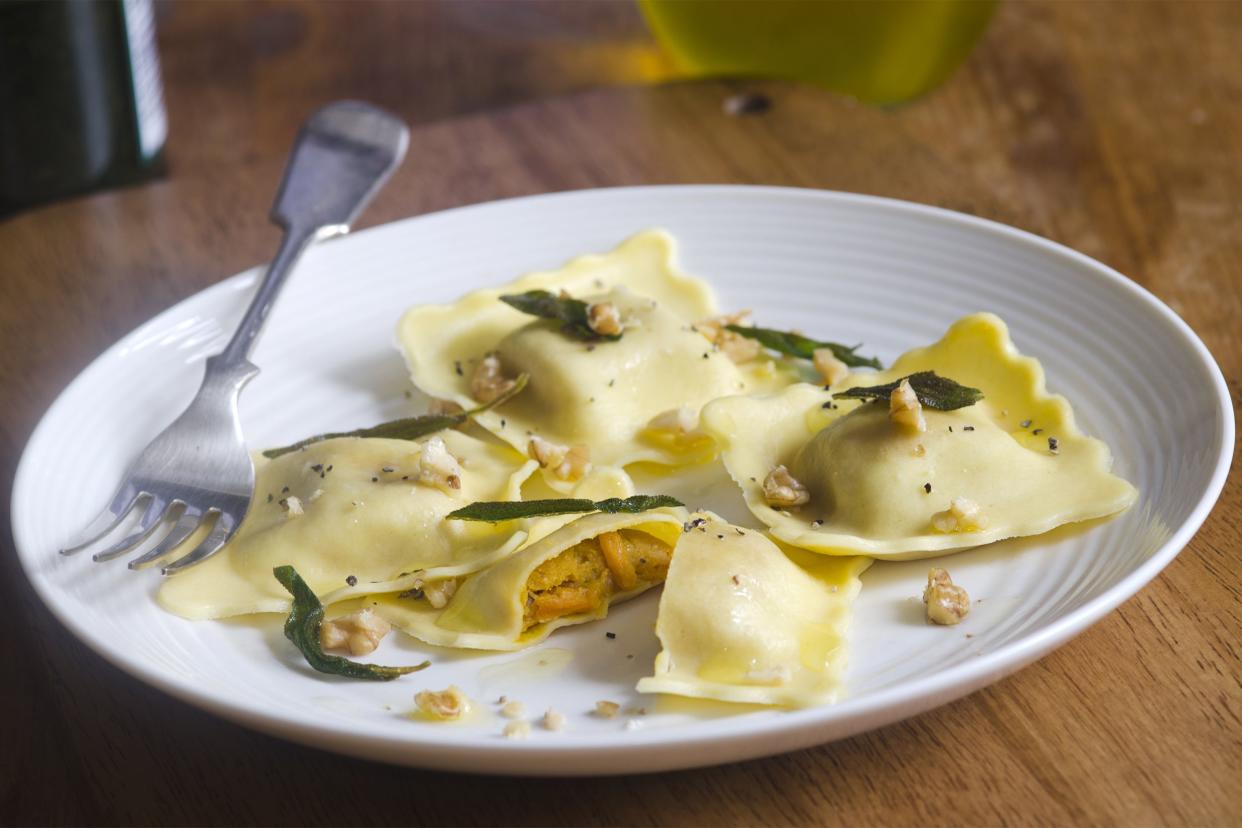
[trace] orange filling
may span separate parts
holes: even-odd
[[[526,585],[523,629],[569,615],[596,613],[608,603],[616,593],[629,591],[639,586],[664,582],[673,548],[642,531],[624,529],[583,541],[545,562],[533,571]]]

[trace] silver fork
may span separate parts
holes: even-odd
[[[203,383],[189,407],[148,446],[131,465],[108,507],[82,532],[85,540],[61,550],[62,555],[75,553],[101,540],[140,507],[142,514],[129,536],[92,556],[98,562],[124,555],[154,536],[159,527],[176,521],[158,545],[128,564],[131,569],[150,566],[181,546],[214,516],[210,532],[195,548],[163,567],[165,576],[201,562],[219,551],[243,522],[255,486],[255,471],[244,441],[238,411],[239,392],[260,370],[248,359],[261,328],[281,288],[305,249],[315,241],[344,233],[400,163],[408,145],[408,128],[399,119],[366,103],[346,101],[329,104],[313,114],[301,128],[272,211],[272,220],[284,230],[283,240],[237,330],[222,352],[207,359]]]

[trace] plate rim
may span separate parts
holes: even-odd
[[[1010,225],[942,207],[888,197],[812,188],[726,184],[604,187],[551,192],[480,202],[412,216],[370,227],[345,237],[362,239],[415,222],[453,218],[461,213],[511,209],[552,201],[678,194],[711,198],[781,197],[880,208],[970,227],[1071,260],[1153,310],[1192,353],[1211,378],[1219,420],[1214,468],[1188,516],[1151,556],[1105,592],[1045,626],[975,660],[836,705],[789,712],[760,726],[760,731],[679,733],[674,741],[661,732],[631,731],[621,740],[593,737],[559,745],[498,740],[480,762],[478,745],[454,743],[452,736],[349,734],[342,726],[318,723],[291,713],[257,708],[200,688],[193,683],[116,649],[63,609],[28,565],[18,519],[9,521],[21,571],[52,615],[87,647],[127,674],[179,700],[252,729],[333,752],[428,769],[522,775],[603,775],[697,767],[776,754],[840,739],[912,716],[962,697],[1024,667],[1090,627],[1134,595],[1170,563],[1198,532],[1221,494],[1231,465],[1235,440],[1235,424],[1228,386],[1214,357],[1191,327],[1150,291],[1104,263],[1060,243]],[[27,439],[16,468],[9,507],[13,519],[32,467],[31,448],[49,423],[50,415],[96,366],[166,317],[175,316],[186,305],[218,292],[247,289],[263,266],[259,264],[191,294],[131,329],[84,366],[47,407]],[[711,744],[711,759],[686,758],[687,748]],[[817,731],[836,720],[836,733],[826,738]],[[604,762],[584,759],[603,748],[609,752]],[[522,764],[514,766],[513,755],[520,755]]]

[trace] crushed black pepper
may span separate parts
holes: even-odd
[[[969,425],[963,427],[963,431],[970,431],[974,432],[975,428],[974,426],[969,426]]]
[[[1044,429],[1040,428],[1037,428],[1032,431],[1033,436],[1034,435],[1038,435],[1042,433]]]
[[[953,429],[951,425],[949,426],[948,427],[948,432],[952,433],[953,431]]]
[[[696,518],[693,520],[683,524],[683,532],[687,533],[693,530],[693,529],[702,527],[707,522],[705,518]]]
[[[455,373],[459,376],[464,376],[463,368],[460,361],[454,361],[454,367]]]
[[[738,575],[733,575],[731,578],[733,584],[736,585],[740,585],[740,579]]]
[[[932,490],[932,485],[930,482],[926,482],[923,487],[925,493],[930,494]]]
[[[605,635],[607,639],[613,640],[617,638],[616,633],[612,632],[606,632]]]
[[[1032,419],[1026,419],[1020,422],[1020,427],[1025,428],[1029,428],[1032,423]]]
[[[391,473],[395,471],[394,467],[389,466],[385,466],[381,468],[381,472],[386,473]]]
[[[269,493],[267,496],[267,502],[270,503],[272,502],[274,498],[273,494]]]
[[[378,478],[379,479],[376,475],[371,478],[371,482],[378,482]]]
[[[348,586],[352,587],[357,585],[358,580],[356,576],[352,574],[347,576],[345,580]]]
[[[282,494],[286,494],[290,492],[290,487],[286,486],[282,488],[281,492]]]
[[[421,599],[425,596],[422,588],[418,588],[416,587],[399,593],[397,598],[402,599],[408,598]]]
[[[1053,437],[1048,438],[1048,443],[1049,451],[1055,454],[1059,452],[1059,439]]]
[[[720,540],[723,540],[724,538],[724,534],[717,534],[717,538]]]

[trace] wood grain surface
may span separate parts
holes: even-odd
[[[1202,336],[1224,370],[1236,403],[1242,392],[1242,3],[1009,3],[1002,7],[978,51],[942,89],[908,106],[881,111],[795,84],[679,81],[628,3],[231,4],[194,2],[160,7],[161,45],[172,128],[170,177],[152,185],[73,200],[16,216],[0,224],[0,456],[4,504],[23,443],[56,393],[102,349],[167,305],[271,255],[277,234],[264,220],[295,126],[316,105],[344,95],[375,100],[416,123],[409,160],[366,215],[366,225],[488,199],[555,190],[640,183],[743,182],[853,190],[926,202],[1009,222],[1084,251],[1129,275],[1172,306]],[[261,736],[170,699],[114,669],[66,633],[31,593],[13,555],[6,509],[0,531],[0,600],[9,622],[0,636],[0,822],[7,824],[1067,824],[1237,824],[1242,821],[1241,486],[1235,473],[1208,522],[1177,560],[1140,594],[1070,644],[1006,680],[934,712],[846,741],[775,758],[703,770],[609,779],[564,780],[492,779],[405,770],[343,758]],[[725,97],[759,91],[773,101],[768,112],[738,118],[723,113]]]

